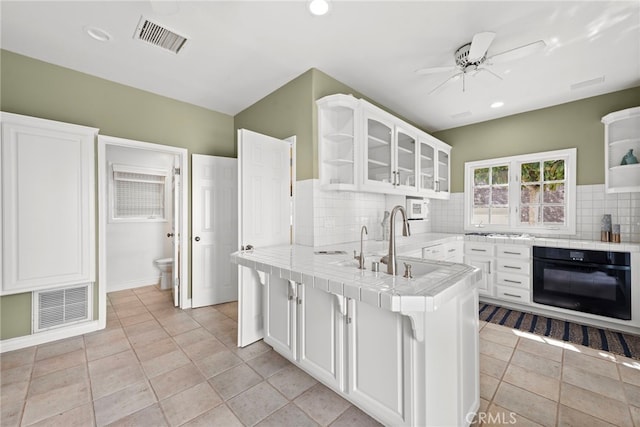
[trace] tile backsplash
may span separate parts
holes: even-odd
[[[359,240],[362,224],[367,226],[369,240],[382,240],[382,220],[385,210],[389,211],[396,205],[405,205],[405,197],[372,193],[339,191],[325,191],[320,189],[319,181],[314,179],[296,182],[296,243],[311,246],[322,246]],[[605,194],[604,185],[578,185],[577,190],[577,232],[573,239],[600,241],[600,220],[605,213],[612,214],[612,223],[620,225],[622,242],[640,243],[640,193]],[[454,233],[463,233],[464,193],[452,193],[449,200],[437,200],[433,199],[429,201],[429,219],[425,221],[411,221],[412,234],[431,232]],[[551,234],[541,237],[557,237]]]

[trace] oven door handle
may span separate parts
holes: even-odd
[[[554,259],[533,257],[534,264],[534,268],[537,261],[548,264],[557,264],[569,266],[591,267],[592,268],[598,269],[617,270],[630,271],[631,267],[629,266],[623,266],[603,264],[591,263],[579,261],[574,261],[558,260]]]

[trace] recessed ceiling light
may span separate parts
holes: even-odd
[[[98,41],[105,42],[109,41],[113,38],[112,37],[109,33],[102,29],[97,27],[91,26],[87,26],[83,28],[86,33],[92,38]]]
[[[504,102],[502,101],[495,101],[497,102],[493,102],[490,106],[492,108],[499,108],[503,106],[504,104]]]
[[[321,16],[326,14],[329,10],[329,4],[327,0],[311,0],[308,5],[310,11],[313,15],[317,16]]]

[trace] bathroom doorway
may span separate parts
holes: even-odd
[[[187,198],[188,193],[187,166],[188,158],[187,149],[100,135],[98,139],[98,214],[99,230],[98,239],[99,320],[106,320],[106,293],[158,283],[162,274],[161,287],[174,293],[174,305],[185,308],[190,306],[187,293],[188,251]]]

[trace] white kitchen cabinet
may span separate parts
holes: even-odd
[[[421,133],[419,137],[418,176],[418,189],[419,195],[433,198],[448,199],[450,196],[450,157],[451,147],[446,144],[427,134]]]
[[[348,393],[353,402],[367,408],[376,418],[384,420],[386,425],[408,425],[411,419],[411,390],[412,380],[409,375],[411,364],[410,329],[406,324],[406,318],[398,313],[386,310],[358,301],[349,299],[347,316],[348,328],[347,338],[348,370],[349,374],[348,385]]]
[[[339,390],[344,390],[344,320],[341,310],[343,298],[312,287],[312,285],[297,283],[271,274],[265,284],[264,303],[264,341],[289,360],[298,362],[301,367],[318,379]]]
[[[321,187],[326,190],[347,190],[354,191],[357,187],[358,155],[357,138],[359,111],[358,107],[359,101],[351,95],[338,94],[325,97],[317,101],[318,113],[318,141],[319,175]]]
[[[636,160],[640,161],[640,106],[611,113],[602,118],[605,128],[605,188],[607,193],[632,192],[640,192],[640,163],[624,164],[623,159],[630,158],[629,154],[635,155]]]
[[[477,285],[479,295],[492,297],[494,293],[495,267],[495,245],[490,243],[478,242],[470,242],[468,241],[464,243],[464,263],[479,268],[482,272],[482,277]]]
[[[463,262],[463,240],[458,241],[454,241],[442,243],[439,243],[427,246],[422,249],[422,258],[425,259],[440,261],[439,260],[450,262],[461,263]]]
[[[2,134],[1,146],[2,230],[2,276],[1,295],[9,294],[95,282],[94,144],[98,129],[1,112]]]
[[[530,247],[521,245],[506,245],[498,244],[496,247],[496,297],[503,299],[525,304],[529,304],[531,301],[530,293],[531,273],[531,251]]]

